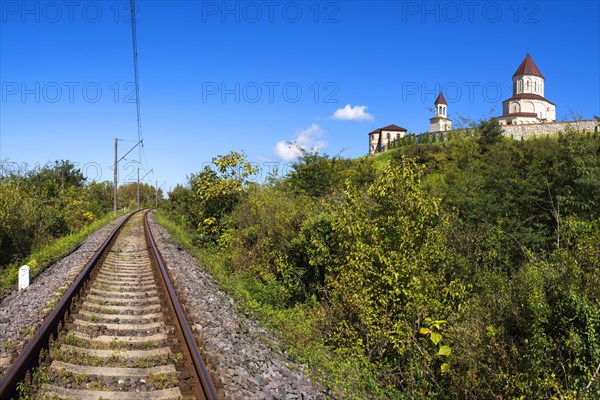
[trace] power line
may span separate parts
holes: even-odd
[[[130,7],[131,21],[132,31],[133,53],[134,68],[135,90],[136,99],[137,115],[138,141],[142,142],[141,110],[140,104],[139,87],[138,64],[137,40],[136,29],[135,4],[135,0],[130,0]],[[139,158],[141,164],[141,158],[142,150],[140,147],[139,152]]]

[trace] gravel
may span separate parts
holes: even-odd
[[[196,259],[172,241],[165,229],[158,225],[151,216],[150,222],[152,230],[170,273],[180,301],[184,306],[189,323],[202,347],[203,356],[217,388],[220,399],[250,400],[259,399],[330,399],[323,389],[303,375],[304,366],[291,360],[287,355],[277,350],[280,346],[274,335],[251,320],[235,311],[235,301],[221,290]],[[48,305],[59,298],[115,227],[124,217],[120,217],[93,234],[74,252],[48,268],[35,279],[27,289],[13,292],[0,300],[0,374],[4,373],[51,310]]]
[[[117,224],[126,217],[122,216],[111,222],[99,230],[91,234],[74,252],[47,268],[39,275],[32,280],[29,287],[20,291],[15,290],[0,300],[0,375],[5,372],[36,330],[51,311],[50,304],[59,298],[74,280],[90,258],[107,238]]]
[[[184,304],[188,322],[195,330],[198,342],[202,344],[205,361],[222,399],[324,399],[329,398],[324,390],[303,375],[303,366],[293,361],[286,355],[277,350],[278,343],[273,334],[246,317],[236,313],[234,300],[221,290],[196,259],[173,242],[164,228],[158,225],[151,216],[150,225],[170,274],[180,302]]]

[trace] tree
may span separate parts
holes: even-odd
[[[502,128],[499,123],[495,118],[491,120],[482,120],[479,125],[479,137],[478,142],[483,152],[487,151],[489,147],[501,140],[503,136],[503,132]]]
[[[340,204],[334,203],[329,208],[334,237],[328,237],[329,243],[321,243],[328,249],[326,283],[329,313],[326,319],[330,325],[330,333],[340,345],[360,347],[371,360],[394,366],[409,397],[426,397],[427,392],[435,387],[441,374],[448,366],[443,366],[446,356],[437,356],[438,350],[447,355],[448,339],[440,343],[438,337],[444,329],[442,321],[448,317],[464,290],[452,280],[452,271],[446,268],[448,253],[444,244],[449,220],[440,211],[440,200],[428,195],[421,183],[423,169],[412,160],[405,159],[397,166],[388,164],[365,193],[352,186],[347,186]],[[420,326],[436,332],[435,338],[421,337],[417,333]]]
[[[251,184],[249,178],[257,172],[256,168],[248,161],[243,153],[231,152],[225,155],[214,157],[212,161],[213,167],[206,166],[203,171],[190,177],[190,184],[192,195],[193,206],[192,215],[202,241],[215,241],[223,230],[222,221],[225,215],[229,214],[240,199],[244,192]]]
[[[292,164],[293,169],[290,173],[286,182],[287,188],[294,192],[305,194],[312,197],[320,197],[333,192],[342,182],[342,172],[350,166],[349,160],[344,160],[336,156],[330,158],[327,154],[321,155],[316,151],[311,152],[301,149],[301,155],[297,161]]]

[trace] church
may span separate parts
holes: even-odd
[[[556,105],[544,97],[545,78],[528,53],[525,58],[517,69],[512,78],[513,86],[513,92],[512,97],[502,102],[503,110],[503,115],[495,118],[501,125],[510,125],[552,122],[556,121]]]
[[[503,115],[492,118],[498,121],[500,125],[504,126],[505,134],[519,126],[530,124],[544,124],[556,121],[556,105],[544,97],[545,79],[541,72],[528,53],[513,75],[512,96],[502,102],[503,110]],[[387,150],[392,142],[407,136],[407,130],[396,125],[389,125],[382,128],[377,129],[369,133],[369,151],[372,155],[379,152]],[[441,91],[434,103],[434,115],[430,120],[429,133],[438,134],[452,130],[452,122],[447,115],[448,104]],[[523,136],[524,132],[514,132],[519,136]],[[562,128],[557,126],[554,130]]]

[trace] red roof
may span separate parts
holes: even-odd
[[[398,131],[407,131],[407,129],[400,127],[394,124],[392,124],[385,127],[381,128],[381,130]]]
[[[494,119],[505,117],[530,117],[537,118],[538,116],[534,111],[533,113],[527,112],[519,112],[515,113],[511,113],[507,114],[497,117],[491,118]]]
[[[544,78],[542,74],[528,53],[525,58],[520,65],[512,77],[523,75],[533,75],[538,76]]]
[[[406,132],[408,130],[406,129],[393,124],[392,124],[385,127],[376,129],[373,131],[369,133],[369,135],[372,134],[377,133],[381,133],[381,131],[402,131]]]
[[[434,105],[440,104],[444,104],[447,105],[446,99],[444,97],[442,92],[441,91],[434,103]]]

